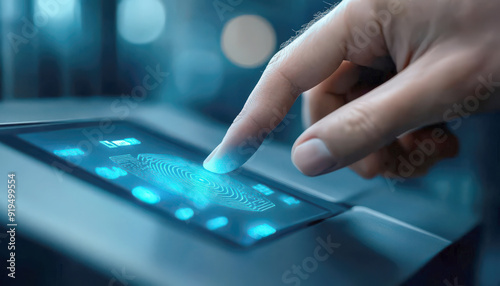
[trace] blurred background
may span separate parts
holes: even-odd
[[[1,0],[0,44],[1,48],[0,99],[63,97],[74,96],[85,97],[97,95],[116,96],[138,94],[144,89],[133,89],[143,86],[143,81],[152,69],[169,74],[166,81],[141,95],[146,101],[170,102],[179,106],[199,111],[219,121],[230,122],[238,113],[269,60],[283,42],[292,36],[319,11],[327,9],[331,5],[320,0],[268,1],[226,0],[204,1],[186,0],[180,1],[166,0]],[[292,127],[279,135],[279,141],[297,134],[298,130]]]
[[[179,108],[193,110],[222,123],[229,124],[238,113],[274,53],[278,51],[280,45],[294,35],[319,12],[330,8],[331,4],[321,0],[84,0],[0,0],[0,103],[38,98],[69,98],[114,97],[121,100],[109,112],[121,116],[121,105],[133,106],[143,102],[171,103]],[[480,284],[491,285],[500,281],[496,273],[500,254],[499,231],[500,211],[500,163],[500,134],[498,125],[500,115],[479,115],[466,120],[455,130],[462,143],[460,157],[439,164],[424,179],[408,180],[405,184],[421,190],[424,185],[438,197],[455,196],[457,206],[483,213],[485,226],[483,254],[478,264]],[[300,120],[295,120],[274,138],[279,142],[290,145],[302,131]],[[300,119],[300,100],[290,111]],[[442,176],[444,171],[455,175],[451,180]],[[482,190],[479,195],[476,191],[478,184]]]

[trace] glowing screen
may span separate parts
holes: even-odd
[[[226,175],[215,174],[205,170],[202,165],[205,156],[176,145],[135,127],[122,123],[116,123],[113,131],[106,134],[97,132],[95,127],[65,129],[53,131],[20,134],[18,137],[115,185],[126,189],[134,200],[158,209],[163,213],[182,222],[195,225],[244,246],[249,246],[264,238],[275,236],[282,232],[303,226],[308,223],[328,216],[328,211],[271,186],[237,173]]]

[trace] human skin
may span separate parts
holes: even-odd
[[[228,130],[222,142],[203,163],[206,169],[218,173],[226,173],[234,170],[246,162],[257,148],[248,151],[249,142],[258,143],[281,121],[299,96],[303,93],[304,121],[307,128],[292,147],[292,160],[297,168],[307,176],[317,176],[349,166],[363,177],[370,178],[377,175],[398,176],[399,159],[406,158],[419,147],[416,142],[433,140],[435,147],[411,175],[421,175],[436,162],[444,158],[455,156],[458,151],[458,140],[444,127],[440,127],[446,140],[435,141],[433,125],[448,121],[456,116],[467,117],[473,113],[498,109],[500,88],[500,16],[500,1],[484,0],[353,0],[344,1],[312,25],[273,57],[242,110]]]

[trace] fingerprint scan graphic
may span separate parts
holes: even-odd
[[[148,182],[161,189],[186,198],[193,202],[198,207],[203,207],[213,204],[219,205],[241,210],[260,212],[273,208],[275,204],[258,192],[227,175],[218,175],[205,170],[202,166],[173,155],[161,154],[141,154],[136,157],[129,154],[125,155],[109,157],[111,161],[130,173]]]

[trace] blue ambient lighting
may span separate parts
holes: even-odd
[[[289,205],[296,205],[300,203],[300,200],[297,199],[293,197],[289,196],[282,196],[281,198],[283,202],[284,202]]]
[[[54,153],[54,154],[60,157],[78,156],[84,155],[84,153],[81,149],[77,148],[73,148],[73,149],[55,150]]]
[[[207,221],[206,226],[209,230],[215,230],[223,227],[227,225],[228,224],[228,220],[226,217],[222,216]]]
[[[249,229],[248,231],[248,235],[253,238],[257,240],[261,239],[262,238],[267,237],[275,233],[276,231],[276,229],[267,224],[263,224],[259,225]]]
[[[262,184],[258,184],[252,187],[261,193],[267,196],[268,196],[274,193],[270,188]]]
[[[105,167],[96,167],[95,170],[96,174],[97,174],[102,177],[108,179],[113,180],[123,176],[127,176],[127,172],[117,167],[112,167],[112,169]]]
[[[180,220],[185,221],[190,219],[194,215],[194,211],[190,208],[182,208],[177,210],[176,209],[175,216]]]
[[[147,188],[141,186],[137,186],[139,187],[135,187],[132,191],[132,194],[139,200],[149,204],[155,204],[159,202],[160,198],[156,193],[152,191]]]

